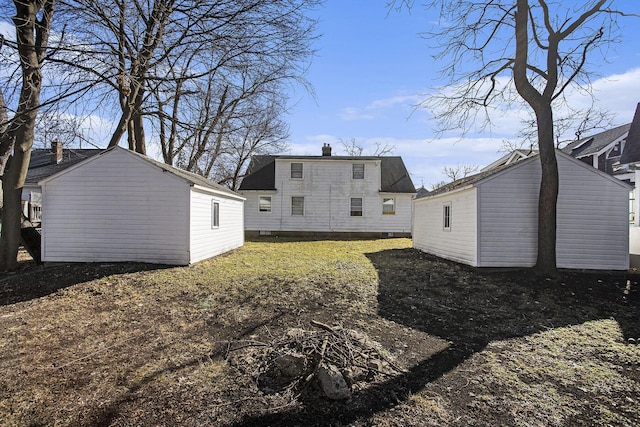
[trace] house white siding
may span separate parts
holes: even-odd
[[[260,190],[246,190],[241,193],[247,198],[245,209],[245,228],[250,231],[333,232],[390,233],[410,233],[411,225],[411,199],[414,194],[400,193],[380,193],[381,160],[309,159],[277,159],[275,165],[275,186],[277,190],[270,191]],[[291,215],[291,197],[304,197],[304,215]],[[362,198],[363,216],[350,216],[351,198]],[[271,212],[259,212],[259,196],[271,196]],[[395,214],[383,214],[383,202],[384,198],[395,198]],[[303,178],[291,178],[291,163],[303,163]],[[364,164],[364,179],[354,179],[352,173],[353,163]]]
[[[191,249],[190,258],[191,264],[220,254],[244,245],[243,208],[243,201],[192,189],[191,193],[190,228],[190,245]],[[217,203],[219,207],[218,226],[212,226],[212,215],[213,203]]]
[[[477,265],[477,193],[476,188],[468,188],[453,193],[443,194],[439,196],[415,199],[413,216],[414,220],[412,237],[414,248],[448,259],[474,266]],[[450,206],[449,228],[444,228],[443,217],[444,206]]]
[[[46,262],[57,262],[136,261],[175,264],[187,264],[189,260],[186,227],[188,216],[189,193],[187,183],[121,151],[117,150],[91,160],[91,167],[77,167],[44,184],[43,192],[42,259]]]

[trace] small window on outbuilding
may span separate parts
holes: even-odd
[[[363,215],[363,199],[361,198],[351,198],[350,201],[350,216],[357,216],[362,217]]]
[[[290,177],[293,179],[302,179],[303,177],[303,163],[291,163],[291,170]]]
[[[395,199],[393,198],[383,198],[382,210],[383,214],[387,215],[391,215],[395,214]]]
[[[294,196],[292,197],[291,198],[291,215],[294,216],[300,216],[304,215],[304,197]]]
[[[219,228],[219,203],[212,200],[211,222],[211,228],[214,229]]]
[[[364,164],[352,164],[352,179],[364,179]]]
[[[272,201],[271,196],[259,196],[259,212],[271,212],[272,208]]]
[[[443,205],[443,228],[445,231],[451,229],[451,221],[452,207],[450,202]]]

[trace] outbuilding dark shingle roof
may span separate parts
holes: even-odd
[[[372,156],[295,156],[257,155],[252,157],[247,173],[240,186],[239,190],[275,190],[275,160],[278,159],[326,161],[335,160],[355,161],[370,160],[381,160],[381,176],[380,191],[392,193],[415,193],[416,191],[412,181],[401,157],[397,156],[384,156],[380,157]]]

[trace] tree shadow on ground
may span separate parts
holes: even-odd
[[[33,266],[11,273],[0,274],[0,306],[4,306],[31,300],[55,293],[61,290],[78,284],[112,275],[156,270],[173,267],[168,265],[141,263],[74,263],[70,264],[46,265]]]
[[[606,272],[594,273],[562,271],[560,275],[552,279],[536,276],[529,270],[482,270],[451,262],[411,249],[396,249],[366,254],[377,270],[379,280],[378,315],[395,322],[449,342],[445,349],[434,353],[422,360],[406,372],[355,396],[351,402],[325,402],[321,404],[305,403],[302,411],[280,412],[246,419],[238,426],[289,425],[345,425],[366,419],[374,414],[394,407],[459,365],[493,341],[526,336],[553,328],[581,324],[587,321],[613,318],[618,322],[625,338],[632,342],[640,338],[640,274]]]

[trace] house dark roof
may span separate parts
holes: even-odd
[[[240,186],[239,190],[275,190],[275,160],[278,159],[326,161],[337,160],[351,161],[374,160],[381,160],[381,176],[380,191],[392,193],[415,193],[416,191],[412,181],[401,157],[397,156],[385,156],[381,157],[371,156],[291,156],[257,155],[252,157],[247,172]]]
[[[102,149],[63,149],[62,155],[62,159],[60,163],[56,163],[52,161],[52,153],[50,149],[33,149],[31,153],[31,158],[27,175],[25,185],[37,185],[38,181],[48,177],[84,160],[102,152]]]
[[[609,144],[624,136],[629,130],[631,126],[631,122],[623,125],[616,127],[594,135],[586,137],[570,143],[563,148],[562,151],[576,158],[578,158],[594,154],[606,147]]]
[[[629,131],[626,141],[625,146],[620,159],[620,164],[626,164],[640,162],[640,102],[637,106]]]

